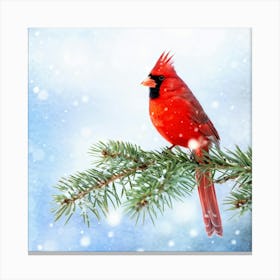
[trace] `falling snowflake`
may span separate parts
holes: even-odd
[[[190,139],[188,142],[188,147],[192,150],[194,150],[198,148],[199,146],[199,145],[198,141],[194,139]]]
[[[83,96],[82,97],[82,102],[87,103],[89,101],[89,97],[85,95]]]
[[[89,236],[83,236],[80,240],[80,245],[83,247],[87,247],[91,244],[91,240]]]
[[[217,109],[219,106],[219,102],[215,100],[215,102],[214,100],[211,104],[212,108]]]
[[[173,247],[175,244],[176,243],[172,240],[171,239],[168,243],[169,248],[170,247]]]
[[[121,218],[121,214],[117,211],[111,211],[107,217],[107,223],[111,226],[116,226],[120,224]]]
[[[195,237],[199,234],[198,233],[196,229],[191,229],[189,233],[189,234],[191,237]]]
[[[33,88],[33,92],[36,94],[39,93],[40,89],[38,86],[36,86]]]

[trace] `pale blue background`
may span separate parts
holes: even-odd
[[[235,213],[224,210],[228,207],[222,204],[233,184],[217,185],[216,190],[218,197],[224,225],[224,238],[208,238],[205,234],[197,192],[182,203],[174,203],[174,207],[157,220],[155,227],[149,222],[135,226],[134,221],[129,219],[119,210],[111,212],[108,218],[98,222],[92,219],[92,226],[87,229],[79,215],[74,216],[65,227],[62,220],[54,224],[51,212],[52,196],[56,191],[53,187],[61,177],[89,167],[90,159],[87,152],[90,145],[100,140],[108,139],[130,141],[140,145],[146,149],[156,149],[168,144],[159,135],[152,126],[148,114],[148,89],[140,86],[140,82],[146,77],[163,50],[170,50],[175,53],[174,64],[177,72],[194,92],[219,132],[221,139],[221,147],[232,149],[236,144],[245,150],[251,143],[251,38],[250,29],[119,29],[100,28],[90,29],[57,29],[31,28],[29,32],[29,174],[29,251],[169,251],[204,252],[208,251],[237,252],[251,251],[251,215],[228,219]]]

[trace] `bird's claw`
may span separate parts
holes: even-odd
[[[168,146],[168,150],[170,150],[171,152],[172,148],[173,148],[177,145],[173,145],[169,147]]]
[[[189,157],[190,161],[191,161],[195,163],[199,164],[199,162],[194,152],[191,152]]]

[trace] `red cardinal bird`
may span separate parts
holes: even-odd
[[[177,74],[173,66],[172,57],[167,53],[162,53],[148,77],[141,84],[149,87],[149,113],[153,124],[158,131],[166,140],[172,144],[171,148],[177,145],[191,149],[197,161],[202,163],[203,151],[208,151],[212,143],[218,145],[220,138],[217,131],[200,104],[187,85]],[[221,219],[214,186],[212,181],[210,172],[202,172],[196,169],[196,179],[198,183],[198,189],[201,205],[203,217],[207,234],[210,237],[214,233],[222,237],[223,232]]]

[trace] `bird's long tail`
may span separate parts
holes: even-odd
[[[203,218],[207,234],[210,238],[215,232],[218,236],[222,237],[223,233],[222,222],[217,201],[216,193],[215,192],[215,188],[212,180],[211,173],[208,171],[201,172],[203,171],[196,169],[196,179],[198,183],[198,191],[201,205],[202,209]]]

